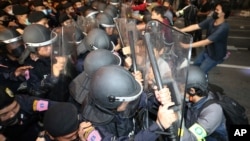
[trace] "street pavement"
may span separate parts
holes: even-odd
[[[250,12],[244,12],[240,10],[232,11],[232,15],[229,17],[228,21],[230,25],[230,29],[228,41],[228,50],[230,53],[230,57],[221,64],[211,70],[208,75],[209,82],[211,88],[218,90],[233,98],[246,108],[246,112],[250,122]],[[179,18],[175,26],[180,27],[183,25],[183,19]],[[198,49],[198,53],[199,51],[201,49]]]

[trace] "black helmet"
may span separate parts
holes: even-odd
[[[207,76],[204,71],[202,71],[200,67],[196,66],[190,66],[188,70],[187,83],[186,85],[187,89],[192,88],[198,88],[204,92],[206,92],[208,87],[208,83]]]
[[[126,101],[128,102],[136,100],[141,95],[142,91],[142,86],[137,82],[132,74],[121,66],[113,65],[109,66],[105,66],[97,70],[92,79],[90,85],[90,96],[92,99],[95,105],[98,105],[98,107],[102,107],[106,109],[116,109],[120,106],[122,102]]]
[[[22,37],[20,33],[13,29],[7,28],[1,28],[0,33],[0,42],[4,43],[5,44],[14,43],[14,42],[22,40]]]
[[[117,55],[116,55],[109,51],[104,49],[99,49],[89,53],[86,57],[84,61],[84,72],[83,72],[76,77],[71,83],[69,89],[70,87],[70,92],[73,97],[77,102],[81,104],[88,93],[89,91],[89,84],[92,77],[95,72],[100,68],[104,66],[113,65],[121,65],[121,58]],[[94,60],[94,64],[93,62]]]
[[[115,27],[115,24],[113,18],[109,15],[105,13],[99,13],[96,18],[97,18],[98,23],[103,27]]]
[[[84,42],[86,46],[86,48],[90,51],[98,49],[106,49],[112,51],[113,51],[113,47],[114,48],[109,37],[105,31],[101,29],[97,28],[93,28],[95,29],[90,30],[86,37],[84,38]]]
[[[32,24],[28,26],[24,29],[24,32],[22,36],[23,38],[23,40],[27,46],[32,47],[40,47],[45,46],[51,44],[54,40],[56,38],[51,38],[51,30],[50,30],[44,26],[39,24]],[[55,35],[54,37],[56,37]]]

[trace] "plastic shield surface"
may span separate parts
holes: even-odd
[[[86,35],[91,29],[95,28],[98,28],[98,26],[97,22],[95,18],[91,17],[78,16],[77,20],[76,22],[78,26],[79,26],[83,33],[84,32]]]
[[[154,85],[161,89],[166,86],[170,89],[172,101],[175,103],[175,109],[177,109],[178,116],[179,120],[171,126],[169,130],[170,134],[168,138],[174,138],[178,141],[180,138],[177,133],[179,127],[181,129],[182,113],[182,108],[184,100],[185,92],[185,86],[187,74],[187,70],[189,65],[190,60],[191,48],[187,49],[181,47],[180,44],[181,42],[186,43],[192,43],[192,37],[188,34],[182,33],[169,26],[163,24],[158,21],[150,21],[146,26],[146,30],[143,36],[144,45],[145,49],[140,50],[146,50],[146,56],[139,56],[144,59],[145,65],[143,65],[145,72],[143,73],[144,77],[144,89],[151,91]]]
[[[52,37],[53,39],[56,34],[56,37],[53,43],[52,44],[52,48],[53,48],[51,56],[52,64],[52,74],[54,74],[56,76],[60,75],[58,74],[63,74],[67,76],[73,77],[74,74],[72,73],[74,69],[74,67],[73,67],[76,62],[76,49],[78,41],[76,26],[73,24],[69,26],[64,26],[56,28],[52,31],[51,39]]]
[[[120,43],[122,47],[123,53],[124,55],[129,56],[131,57],[132,61],[132,68],[135,72],[137,70],[136,65],[135,48],[138,41],[139,36],[138,31],[136,27],[136,21],[135,19],[123,18],[118,18],[116,19],[115,20],[116,28],[118,32],[120,39]]]

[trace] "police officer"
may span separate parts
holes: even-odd
[[[24,41],[27,46],[26,51],[27,55],[33,56],[33,61],[29,63],[34,67],[30,73],[30,78],[28,81],[28,86],[30,94],[34,95],[45,98],[44,97],[58,101],[67,101],[69,94],[67,89],[66,89],[69,82],[71,78],[61,75],[61,73],[65,66],[66,57],[61,56],[57,56],[51,57],[52,52],[52,48],[51,44],[56,40],[57,36],[56,34],[44,26],[37,24],[33,24],[26,27],[22,36]],[[56,91],[63,90],[57,94],[53,93],[49,93],[54,90]],[[23,56],[24,58],[27,56]]]
[[[208,84],[207,80],[206,75],[199,67],[195,66],[190,66],[188,73],[187,83],[186,88],[187,86],[187,109],[185,117],[185,124],[184,133],[182,139],[185,141],[185,140],[190,141],[202,140],[204,139],[210,141],[210,140],[223,141],[227,141],[228,139],[226,127],[225,122],[225,118],[223,114],[222,108],[219,104],[215,103],[211,104],[200,111],[200,109],[204,103],[208,100],[212,98],[212,97],[208,92]]]
[[[84,71],[79,74],[69,85],[70,93],[73,99],[78,103],[77,105],[81,104],[86,96],[88,95],[90,87],[90,82],[96,71],[103,66],[112,65],[121,65],[121,59],[118,55],[114,54],[108,50],[103,49],[99,49],[97,50],[91,51],[86,57],[84,61],[83,68],[85,68]],[[95,60],[95,63],[93,63],[93,60]]]
[[[15,94],[7,87],[0,86],[0,140],[17,141],[22,141],[35,140],[38,134],[41,130],[42,129],[40,125],[39,126],[38,121],[40,121],[41,113],[49,108],[54,102],[53,102],[46,100],[28,96],[29,95],[17,95]]]
[[[77,70],[78,72],[82,72],[83,70],[82,65],[84,61],[84,60],[88,53],[94,50],[101,49],[105,49],[111,51],[115,50],[114,49],[114,46],[111,41],[109,37],[106,32],[101,29],[97,28],[93,28],[87,35],[83,40],[83,44],[78,46],[77,51],[78,49],[77,55],[78,53],[77,64]]]
[[[140,125],[145,126],[140,122],[136,121],[137,112],[143,107],[151,107],[155,104],[161,104],[154,98],[150,103],[153,105],[147,105],[145,101],[146,101],[146,94],[142,94],[142,87],[139,82],[135,80],[134,76],[127,70],[120,66],[115,65],[111,65],[102,67],[96,71],[90,83],[90,91],[88,96],[84,100],[82,105],[83,107],[82,114],[83,118],[91,122],[95,127],[103,136],[103,140],[127,140],[131,139],[138,140],[148,140],[152,141],[157,139],[159,135],[156,134],[155,131],[161,131],[168,128],[176,119],[176,117],[173,111],[166,108],[171,105],[169,92],[166,87],[166,89],[162,89],[162,91],[156,91],[157,94],[162,95],[159,99],[165,106],[160,106],[157,117],[156,122],[153,122],[150,126],[146,128],[142,127],[137,127]],[[163,113],[166,117],[162,117]]]
[[[20,33],[13,29],[7,28],[1,28],[0,31],[0,41],[2,45],[1,48],[3,52],[0,58],[0,85],[3,86],[7,86],[11,88],[14,92],[17,92],[21,84],[26,81],[29,77],[29,69],[32,69],[33,67],[29,65],[23,65],[19,64],[19,61],[18,61],[25,49],[22,38]]]

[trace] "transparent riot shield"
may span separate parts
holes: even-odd
[[[76,62],[76,58],[77,54],[76,49],[78,41],[79,42],[77,38],[78,31],[76,28],[75,24],[70,24],[72,25],[64,26],[53,29],[51,37],[52,38],[56,37],[53,43],[52,44],[52,52],[51,57],[52,63],[51,61],[52,70],[52,74],[56,75],[54,76],[58,76],[61,74],[68,76],[72,78],[74,77],[75,73],[73,73],[74,71],[74,66]]]
[[[135,51],[135,47],[137,43],[139,36],[138,31],[136,27],[136,21],[135,19],[123,18],[118,18],[114,20],[116,21],[115,22],[116,28],[120,38],[120,44],[123,50],[124,55],[130,56],[132,60],[133,70],[136,71],[136,62]]]
[[[123,18],[131,18],[132,14],[133,11],[131,7],[131,3],[122,3],[121,6],[121,10],[120,17]]]
[[[183,118],[182,117],[182,107],[184,103],[186,78],[187,76],[187,72],[190,60],[191,52],[191,48],[187,49],[181,47],[179,43],[185,43],[190,44],[192,41],[192,36],[181,32],[156,20],[148,22],[146,26],[146,30],[143,36],[144,45],[142,46],[140,50],[146,50],[143,52],[146,52],[145,56],[139,56],[143,59],[141,67],[145,67],[142,69],[145,70],[143,74],[144,76],[144,89],[149,91],[153,89],[155,85],[159,90],[167,86],[171,92],[171,96],[172,100],[175,104],[173,107],[176,112],[178,116],[178,121],[171,126],[167,132],[166,137],[170,140],[174,141],[181,140],[181,138],[178,134],[178,130],[181,131]]]
[[[82,16],[78,16],[76,23],[77,23],[77,24],[85,35],[87,35],[87,34],[90,30],[94,28],[98,28],[98,25],[96,20],[94,16],[90,16],[86,17]],[[96,14],[98,13],[93,13]]]

